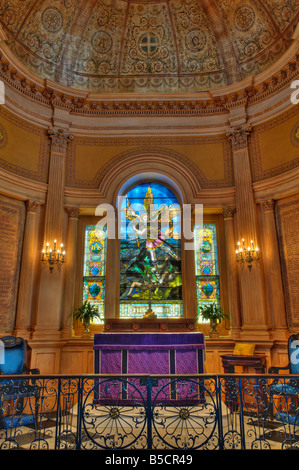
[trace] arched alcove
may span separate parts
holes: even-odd
[[[170,188],[175,194],[180,204],[184,204],[184,199],[186,196],[184,189],[179,186],[173,179],[168,176],[164,174],[153,171],[143,171],[143,172],[135,174],[127,179],[121,186],[118,190],[117,195],[118,197],[115,202],[115,207],[118,208],[119,199],[127,193],[129,189],[143,182],[156,182],[166,186]]]
[[[111,201],[115,206],[117,197],[128,187],[141,179],[154,180],[169,185],[175,192],[179,198],[181,203],[192,203],[199,193],[201,186],[200,181],[204,178],[199,168],[192,162],[181,154],[165,149],[159,148],[154,151],[143,149],[134,149],[119,155],[105,167],[101,171],[96,178],[97,178],[99,189],[107,201]]]

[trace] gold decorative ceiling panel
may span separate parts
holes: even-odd
[[[62,85],[94,93],[199,92],[218,88],[238,82],[250,76],[255,76],[268,68],[281,57],[291,44],[293,34],[299,18],[299,0],[200,0],[0,0],[0,23],[6,34],[8,47],[24,66],[41,78],[47,78]]]

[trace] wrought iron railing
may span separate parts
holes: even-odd
[[[56,449],[140,449],[182,450],[225,449],[280,449],[299,448],[299,423],[298,408],[299,376],[241,375],[200,375],[187,377],[167,376],[45,376],[2,376],[0,382],[0,449]]]

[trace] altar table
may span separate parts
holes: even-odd
[[[187,375],[204,373],[204,355],[205,351],[204,334],[197,332],[175,333],[105,333],[94,334],[94,370],[95,374],[152,374],[161,375],[166,374]]]

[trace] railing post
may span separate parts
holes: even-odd
[[[215,378],[216,400],[217,412],[218,425],[219,439],[219,449],[223,451],[224,445],[223,430],[222,413],[221,396],[221,392],[222,386],[221,379],[219,376]]]
[[[82,415],[83,411],[82,406],[83,406],[82,402],[83,392],[83,383],[84,377],[79,377],[78,384],[78,402],[77,407],[78,405],[77,414],[77,419],[76,446],[76,450],[80,450],[81,446],[81,431],[82,425],[81,427],[82,419]]]
[[[244,423],[244,411],[243,407],[244,405],[243,386],[242,378],[240,376],[239,378],[239,387],[240,407],[240,428],[241,442],[242,450],[245,450],[246,448],[245,434]]]
[[[147,377],[147,392],[146,407],[147,427],[147,439],[148,449],[151,450],[152,448],[152,417],[153,419],[152,412],[152,382],[151,377]]]
[[[61,427],[61,401],[60,403],[61,397],[61,378],[59,377],[57,378],[58,382],[57,399],[56,424],[55,443],[55,450],[58,450],[60,447],[60,440],[58,440],[58,434],[60,437]],[[59,443],[59,448],[58,445],[58,441]]]

